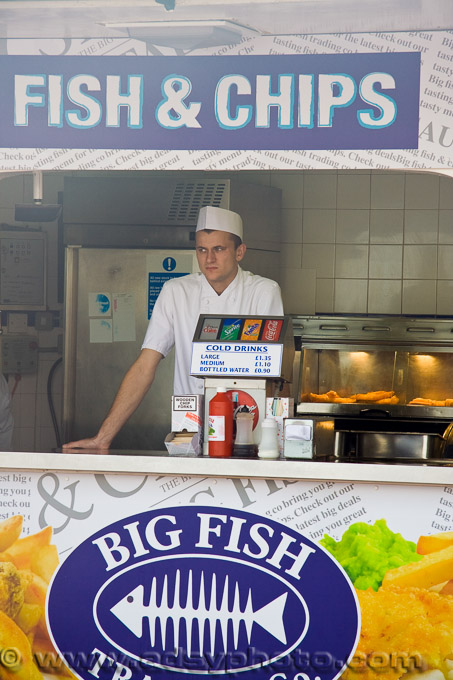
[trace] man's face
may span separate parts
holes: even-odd
[[[196,252],[199,268],[213,288],[219,294],[223,292],[236,276],[239,262],[245,254],[246,246],[242,243],[236,250],[233,238],[228,232],[218,231],[212,231],[211,233],[201,230],[196,233]]]

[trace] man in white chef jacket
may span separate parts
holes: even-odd
[[[236,212],[209,206],[200,210],[196,231],[196,254],[200,272],[172,279],[165,283],[154,307],[139,357],[125,375],[109,413],[94,437],[65,444],[63,448],[89,448],[108,449],[113,439],[139,405],[152,384],[159,363],[175,345],[175,372],[173,393],[178,395],[203,393],[204,381],[190,375],[192,340],[200,314],[278,316],[283,315],[283,307],[279,285],[275,281],[242,270],[239,264],[246,251],[246,245],[242,242],[243,234],[242,219]]]

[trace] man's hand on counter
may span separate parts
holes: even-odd
[[[97,437],[83,439],[66,443],[62,445],[63,450],[82,449],[109,450],[110,446],[110,442],[103,441]]]
[[[110,410],[95,437],[73,441],[63,445],[63,450],[82,449],[108,450],[115,436],[140,404],[153,382],[157,366],[163,357],[161,353],[151,349],[143,349],[124,377]]]

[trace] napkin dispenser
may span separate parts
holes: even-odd
[[[286,419],[284,427],[284,457],[292,459],[313,459],[313,444],[314,422],[310,419],[300,419]]]

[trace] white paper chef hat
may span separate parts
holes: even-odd
[[[207,206],[200,209],[197,224],[196,231],[207,229],[229,232],[237,236],[242,240],[243,238],[243,224],[240,215],[230,210],[209,206]]]

